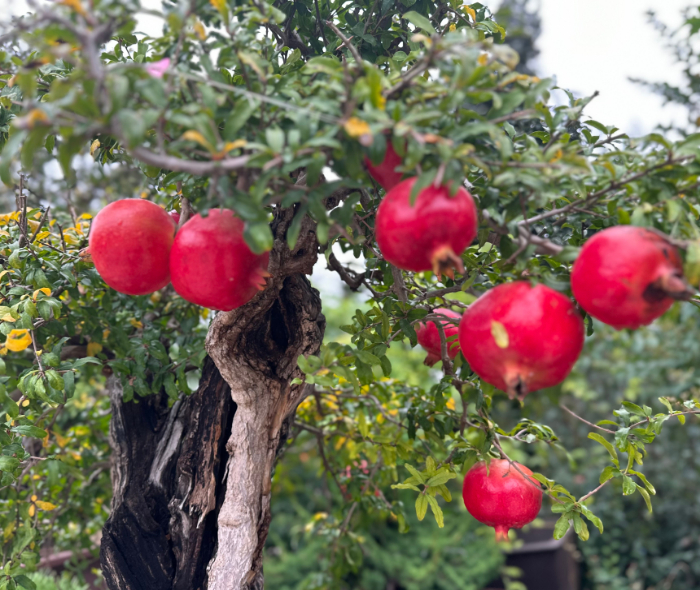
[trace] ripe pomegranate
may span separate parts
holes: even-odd
[[[683,278],[683,265],[675,247],[662,236],[648,229],[631,226],[616,226],[598,232],[585,243],[571,273],[571,282],[573,294],[583,309],[592,316],[617,329],[628,328],[634,329],[649,324],[668,310],[675,300],[687,300],[694,294]]]
[[[174,210],[171,211],[167,213],[173,218],[173,219],[176,225],[176,227],[179,223],[181,215],[178,211]]]
[[[374,165],[368,157],[365,157],[365,163],[369,173],[375,181],[383,187],[387,191],[391,189],[399,183],[403,177],[403,173],[394,170],[403,163],[401,158],[394,149],[390,140],[388,140],[384,158],[380,164]]]
[[[463,484],[463,499],[468,512],[479,522],[495,528],[497,541],[507,541],[509,528],[521,528],[535,519],[540,511],[543,495],[538,482],[532,476],[532,472],[526,467],[517,463],[511,464],[506,460],[491,460],[488,466],[484,463],[478,463],[468,471]]]
[[[149,201],[141,199],[124,199],[109,204],[97,214],[92,223],[89,240],[89,251],[96,268],[103,280],[116,291],[131,295],[142,295],[151,293],[167,285],[170,279],[169,270],[169,258],[176,226],[172,218],[160,207]]]
[[[201,306],[218,310],[229,311],[245,304],[260,290],[264,289],[270,253],[259,255],[253,253],[243,239],[244,223],[229,209],[211,209],[206,219],[198,214],[186,222],[176,234],[170,258],[170,271],[174,289],[186,300]]]
[[[460,323],[459,339],[463,355],[475,372],[485,381],[508,393],[511,398],[517,397],[522,400],[529,392],[558,384],[568,375],[582,350],[584,338],[584,327],[582,319],[568,298],[544,285],[531,286],[528,282],[520,281],[494,287],[469,306]]]
[[[442,359],[440,334],[438,329],[436,320],[432,320],[424,324],[419,324],[418,329],[416,331],[418,343],[429,353],[424,362],[428,366],[432,366]],[[459,330],[459,326],[444,320],[439,320],[442,325],[445,335],[449,358],[454,359],[459,352],[459,344],[457,340],[449,341],[450,337],[458,335]],[[433,313],[442,315],[448,318],[459,320],[461,318],[461,314],[445,308],[435,309]]]
[[[411,178],[401,182],[388,192],[378,208],[375,226],[377,242],[386,260],[399,268],[415,272],[432,270],[438,275],[445,274],[453,278],[455,268],[462,274],[464,269],[460,255],[473,240],[477,232],[477,210],[471,195],[461,186],[454,197],[450,197],[448,186],[429,186],[420,191],[413,206],[410,201],[411,190],[417,179]]]

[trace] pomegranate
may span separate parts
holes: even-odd
[[[584,324],[572,303],[567,297],[543,285],[532,286],[527,282],[519,281],[494,287],[469,306],[460,323],[459,339],[462,352],[472,369],[485,381],[508,393],[511,398],[517,397],[522,400],[529,392],[559,384],[568,375],[582,350],[584,338]]]
[[[151,293],[167,285],[170,279],[169,270],[169,258],[176,226],[172,218],[160,207],[149,201],[141,199],[124,199],[109,204],[97,214],[92,223],[89,239],[89,252],[97,270],[107,285],[119,292],[131,295],[142,295]]]
[[[176,227],[179,223],[181,215],[178,211],[174,210],[171,211],[167,213],[173,218],[173,219],[176,225]]]
[[[201,306],[219,310],[228,311],[245,304],[260,290],[264,289],[269,254],[255,255],[243,239],[244,223],[229,209],[211,209],[206,219],[198,214],[186,222],[176,234],[170,258],[170,271],[174,289],[186,300]]]
[[[526,467],[517,463],[512,464],[504,460],[490,460],[488,467],[485,463],[478,463],[469,470],[464,480],[462,493],[465,505],[469,513],[479,522],[495,528],[497,541],[507,541],[510,528],[521,528],[535,519],[540,511],[543,495],[538,482],[532,476],[532,472]]]
[[[429,353],[424,362],[427,366],[432,366],[442,359],[440,334],[438,329],[436,320],[432,320],[424,324],[419,324],[418,329],[416,331],[418,343]],[[449,341],[450,337],[457,336],[459,330],[458,326],[445,320],[438,320],[442,324],[445,335],[449,358],[454,359],[459,352],[459,344],[457,340]],[[461,318],[461,314],[445,308],[435,309],[433,313],[445,316],[448,318],[459,320]]]
[[[629,328],[633,329],[649,324],[668,310],[675,300],[687,300],[694,294],[683,278],[683,265],[676,248],[661,235],[648,229],[631,226],[616,226],[598,232],[585,243],[571,273],[571,282],[573,294],[583,309],[595,318],[618,329]]]
[[[368,157],[365,157],[365,163],[369,173],[375,181],[387,191],[397,185],[403,177],[403,173],[394,170],[402,164],[402,159],[394,149],[390,140],[388,140],[384,158],[381,163],[374,166]]]
[[[431,185],[420,191],[413,206],[410,201],[411,190],[417,179],[411,178],[401,182],[388,192],[378,208],[375,225],[377,242],[386,260],[399,268],[415,272],[432,270],[438,275],[445,274],[454,279],[454,268],[463,274],[464,268],[460,255],[473,240],[477,232],[477,210],[471,195],[461,186],[454,197],[450,197],[448,187],[444,185],[437,187]]]

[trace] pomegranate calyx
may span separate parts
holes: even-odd
[[[677,301],[686,301],[690,299],[695,295],[695,291],[685,280],[681,272],[674,269],[648,285],[644,291],[643,298],[650,303],[661,302],[664,298],[669,297]]]
[[[424,364],[429,367],[431,367],[442,360],[441,358],[429,352],[424,361]]]
[[[508,540],[509,527],[505,526],[495,526],[495,537],[497,542],[499,543],[503,542],[507,542]]]
[[[461,258],[455,254],[451,247],[447,246],[442,246],[434,251],[431,257],[431,262],[434,274],[440,278],[445,275],[454,281],[454,271],[456,270],[463,275],[465,271],[463,262]]]
[[[526,382],[521,377],[519,373],[515,373],[506,377],[507,392],[509,399],[517,399],[522,402],[529,392]]]

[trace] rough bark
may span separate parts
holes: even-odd
[[[206,359],[199,390],[169,407],[166,394],[150,396],[137,402],[123,403],[120,383],[113,376],[107,380],[112,407],[111,427],[113,497],[111,515],[104,528],[101,545],[101,565],[108,587],[112,590],[192,590],[205,587],[207,564],[215,550],[217,503],[217,492],[221,489],[227,457],[225,448],[235,407],[226,384],[211,360]]]
[[[303,384],[291,385],[292,379],[303,376],[297,365],[297,357],[318,352],[323,336],[325,324],[318,292],[312,289],[304,274],[311,274],[316,258],[317,244],[313,226],[308,220],[304,223],[296,247],[291,251],[287,248],[285,234],[294,212],[288,209],[273,224],[275,243],[270,260],[269,270],[272,275],[265,290],[246,307],[216,315],[207,338],[207,350],[231,388],[231,395],[237,407],[227,448],[229,455],[225,496],[218,518],[218,543],[216,556],[209,568],[209,590],[249,590],[263,588],[262,553],[270,522],[270,494],[272,469],[288,421],[302,397]]]

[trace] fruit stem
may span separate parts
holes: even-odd
[[[454,271],[457,270],[460,274],[464,274],[464,267],[462,259],[456,255],[450,246],[441,246],[432,252],[431,261],[434,273],[440,278],[444,274],[454,281]]]
[[[508,526],[498,525],[493,528],[495,528],[495,537],[497,542],[508,542],[508,534],[509,530]]]

